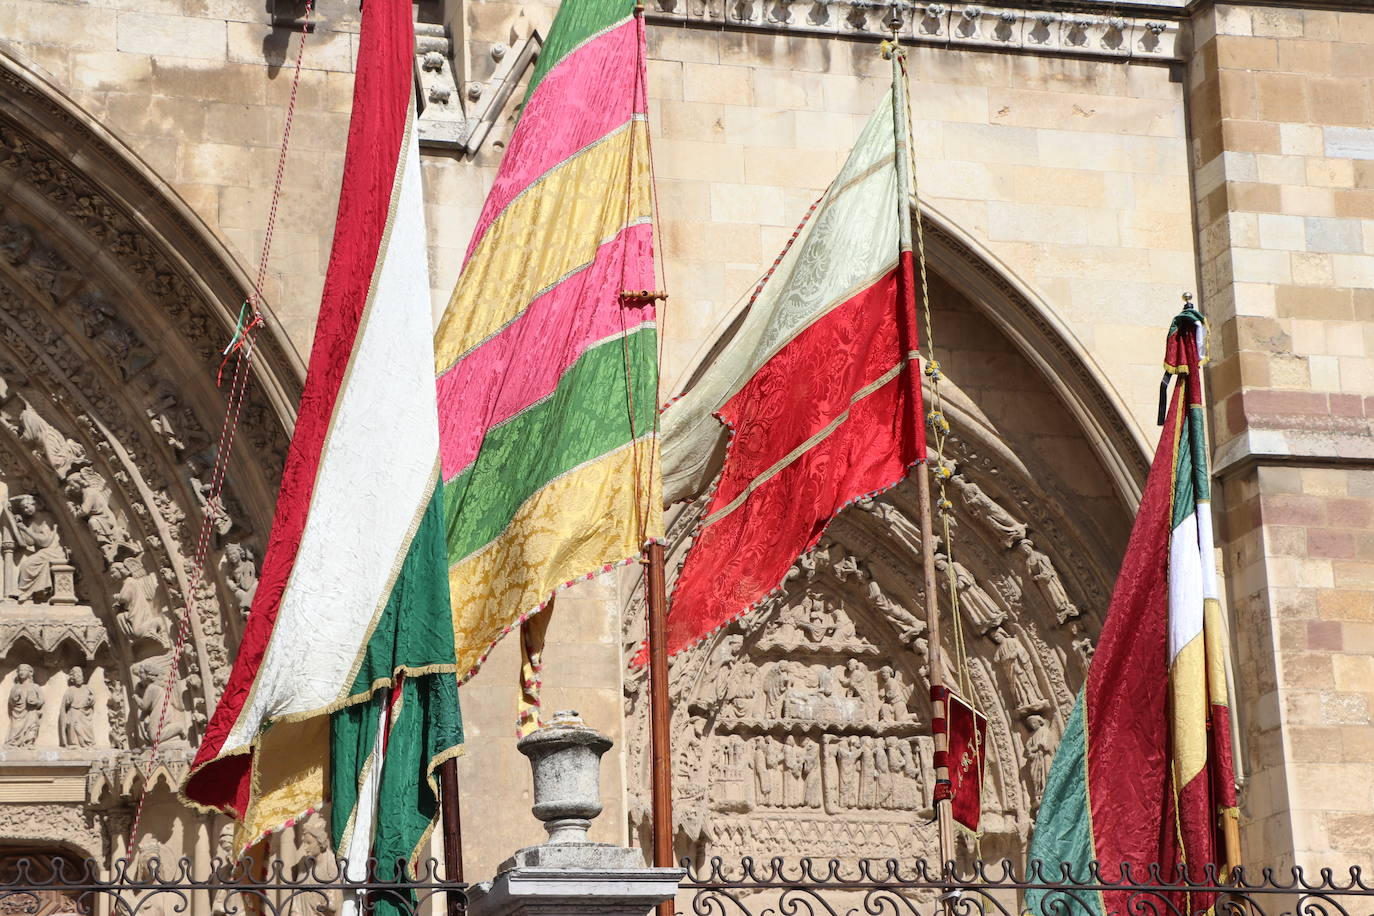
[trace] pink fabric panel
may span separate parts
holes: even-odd
[[[501,170],[487,198],[465,257],[465,263],[492,222],[519,193],[549,170],[629,120],[633,113],[646,111],[644,87],[606,79],[608,73],[635,73],[640,44],[633,18],[568,55],[545,76],[521,115],[502,162]]]
[[[600,247],[593,262],[534,300],[513,322],[455,364],[437,380],[439,402],[447,407],[440,415],[440,442],[444,480],[451,479],[475,459],[485,432],[553,392],[562,376],[592,343],[636,327],[655,315],[652,307],[622,309],[618,298],[623,289],[642,289],[653,285],[652,225],[642,224],[627,227],[614,239]],[[478,398],[476,393],[489,393],[489,398]]]

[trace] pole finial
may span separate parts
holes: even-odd
[[[1190,307],[1194,298],[1192,292],[1184,292],[1182,295],[1182,299],[1186,307]]]

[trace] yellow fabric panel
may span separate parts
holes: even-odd
[[[539,294],[576,269],[593,262],[598,248],[630,223],[651,217],[651,200],[646,122],[632,119],[627,126],[557,166],[525,190],[493,221],[465,266],[435,335],[435,375],[444,373],[457,359],[509,323]]]
[[[1205,637],[1200,633],[1184,646],[1175,657],[1170,674],[1170,683],[1174,738],[1174,762],[1177,779],[1176,785],[1181,789],[1205,767],[1208,758],[1207,723],[1208,712],[1205,659]]]
[[[469,674],[482,662],[493,644],[549,598],[552,593],[572,580],[603,569],[605,564],[635,557],[643,548],[636,519],[646,514],[635,505],[654,507],[662,504],[660,475],[644,473],[658,462],[656,438],[646,437],[600,457],[551,482],[522,505],[503,534],[487,546],[449,569],[458,671]],[[645,538],[662,538],[662,513],[650,511]],[[635,486],[637,468],[642,483]]]
[[[326,789],[326,770],[329,751],[329,715],[319,715],[304,720],[277,722],[264,732],[256,750],[256,767],[253,801],[238,828],[235,847],[240,849],[308,811],[322,807]]]
[[[1209,699],[1211,705],[1229,705],[1226,667],[1226,659],[1229,654],[1229,640],[1219,602],[1216,598],[1206,598],[1204,602],[1204,636],[1206,643],[1206,668]]]

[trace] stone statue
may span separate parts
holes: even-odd
[[[1043,716],[1032,714],[1026,720],[1030,734],[1025,744],[1028,777],[1027,782],[1033,808],[1037,807],[1047,784],[1055,750],[1052,733]]]
[[[8,697],[9,731],[5,747],[33,747],[38,737],[43,696],[34,680],[34,669],[28,664],[20,664],[17,669],[15,678]]]
[[[993,659],[1003,670],[1010,686],[1014,707],[1019,714],[1044,711],[1049,705],[1041,692],[1034,671],[1029,652],[1019,640],[1013,638],[1000,626],[990,632],[989,636],[998,647]]]
[[[185,746],[190,741],[190,715],[180,697],[180,692],[175,684],[169,699],[167,693],[167,680],[174,664],[172,653],[136,662],[129,670],[136,682],[135,704],[139,734],[145,745],[150,746],[156,741],[161,746]],[[162,725],[160,739],[157,734],[160,721]]]
[[[109,737],[111,745],[116,748],[125,749],[129,748],[129,740],[127,728],[127,701],[123,685],[117,682],[109,685],[107,700],[107,707],[109,723]]]
[[[726,683],[722,698],[722,712],[730,714],[737,718],[744,718],[756,715],[759,690],[759,674],[757,666],[747,659],[736,664]]]
[[[162,860],[165,854],[164,846],[152,833],[144,833],[138,842],[134,858],[133,869],[135,881],[154,881],[159,875],[162,880],[167,880],[171,875],[161,873],[164,866]],[[149,900],[156,900],[154,896]]]
[[[325,883],[337,880],[339,876],[337,859],[331,851],[326,823],[318,813],[314,813],[297,822],[295,829],[296,845],[300,857],[293,867],[293,879],[298,882]],[[340,908],[334,892],[305,891],[292,899],[291,916],[331,916]]]
[[[1072,646],[1080,658],[1085,669],[1089,666],[1095,651],[1095,647],[1091,638],[1086,635],[1072,641]]]
[[[158,577],[146,570],[139,558],[131,558],[112,566],[111,573],[118,579],[122,579],[120,590],[112,597],[112,606],[124,609],[116,612],[116,620],[119,629],[130,642],[149,640],[165,647],[170,646],[170,622],[157,603]]]
[[[960,492],[962,500],[972,516],[995,534],[1005,548],[1009,548],[1027,535],[1027,526],[1015,520],[1003,507],[988,496],[979,485],[960,475],[952,477],[952,482]]]
[[[769,736],[761,735],[753,739],[755,790],[756,805],[764,806],[774,804],[771,779],[768,769],[768,747],[772,740]]]
[[[51,514],[40,508],[37,498],[29,494],[11,498],[11,503],[16,509],[10,515],[16,542],[29,552],[16,562],[16,575],[17,597],[21,603],[34,603],[38,594],[50,595],[53,589],[53,565],[66,565],[68,558],[67,551],[62,545],[56,521]]]
[[[838,739],[835,745],[838,771],[839,799],[841,806],[848,808],[857,808],[859,803],[859,771],[861,752],[859,739],[854,736]]]
[[[902,682],[900,673],[889,666],[884,666],[878,673],[878,688],[880,703],[878,713],[878,722],[904,722],[910,718],[908,706],[908,690]]]
[[[802,776],[804,784],[804,797],[805,805],[810,808],[820,808],[822,804],[822,769],[820,764],[819,747],[813,739],[807,738],[801,743],[802,761]]]
[[[219,831],[214,856],[220,861],[215,874],[228,878],[241,876],[242,870],[238,864],[234,844],[236,829],[233,821],[223,825]],[[240,895],[224,887],[216,887],[210,891],[210,907],[212,916],[225,916],[225,914],[244,914],[244,908]]]
[[[872,737],[863,736],[856,739],[859,743],[860,749],[859,772],[858,807],[862,809],[870,809],[875,807],[877,784],[876,762]]]
[[[1007,613],[990,594],[979,585],[967,567],[957,561],[951,562],[945,554],[937,552],[935,556],[935,564],[941,575],[948,576],[948,571],[952,568],[959,595],[961,612],[977,633],[983,634],[1007,621]]]
[[[859,660],[850,658],[846,664],[845,683],[851,696],[856,697],[861,707],[864,720],[876,720],[880,704],[877,678],[871,670]]]
[[[767,766],[770,777],[770,792],[771,804],[777,807],[785,806],[785,778],[784,767],[786,760],[784,744],[770,738],[768,742],[767,755]]]
[[[224,506],[223,492],[216,499],[211,484],[202,479],[202,475],[208,470],[213,470],[207,463],[198,457],[193,456],[188,462],[190,473],[189,483],[193,493],[203,512],[212,519],[213,528],[221,538],[232,530],[234,522]]]
[[[67,482],[67,490],[79,499],[79,503],[73,505],[74,514],[84,519],[98,544],[107,564],[112,564],[118,559],[142,552],[129,535],[126,521],[115,513],[110,504],[111,490],[99,473],[90,467],[84,467],[74,472]]]
[[[68,673],[68,685],[64,694],[59,719],[59,736],[63,747],[88,748],[95,745],[93,724],[95,705],[95,698],[92,689],[86,684],[83,670],[78,666],[73,666]]]
[[[1067,620],[1080,616],[1080,611],[1070,599],[1058,574],[1048,556],[1035,548],[1030,540],[1022,539],[1016,547],[1021,552],[1027,572],[1039,587],[1046,600],[1054,610],[1059,623],[1063,625]]]
[[[784,779],[784,794],[783,803],[785,807],[793,808],[802,806],[805,801],[804,752],[795,735],[788,735],[784,748],[784,764],[786,771]]]
[[[784,704],[788,692],[795,683],[792,661],[784,659],[775,663],[763,678],[763,688],[766,700],[766,715],[775,718],[781,718],[784,714]]]
[[[59,478],[65,480],[73,468],[86,463],[86,455],[83,447],[65,436],[37,413],[26,399],[19,416],[21,439],[38,449],[48,463],[56,472]]]
[[[856,557],[845,557],[835,567],[836,576],[844,581],[854,577],[864,585],[869,604],[881,612],[896,627],[900,641],[908,645],[924,644],[923,635],[927,628],[926,623],[887,596],[871,572]]]
[[[228,543],[224,549],[223,562],[228,582],[242,613],[246,617],[251,607],[258,584],[258,573],[251,550],[242,543]]]
[[[33,239],[31,230],[19,223],[5,222],[0,224],[0,254],[10,265],[18,265],[26,259],[33,246]]]

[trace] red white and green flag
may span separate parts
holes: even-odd
[[[847,504],[895,485],[925,455],[909,209],[908,146],[904,80],[899,61],[894,59],[894,83],[861,134],[844,167],[769,276],[707,374],[663,412],[665,492],[672,498],[691,496],[727,435],[724,465],[676,586],[668,619],[668,652],[678,652],[753,607],[779,586],[795,558],[816,544],[832,518]]]
[[[462,741],[439,477],[439,434],[432,364],[432,316],[418,146],[414,126],[413,30],[410,0],[368,0],[363,13],[354,97],[335,234],[307,376],[257,591],[238,656],[182,791],[188,802],[229,814],[239,823],[239,850],[329,802],[334,848],[349,860],[350,876],[361,877],[367,856],[376,855],[385,879],[398,860],[414,862],[432,827],[438,806],[434,770]],[[382,910],[398,907],[398,901],[378,900]]]
[[[1097,861],[1104,883],[1122,882],[1124,867],[1139,880],[1157,863],[1166,882],[1185,874],[1193,881],[1204,880],[1207,868],[1237,865],[1226,861],[1225,824],[1236,817],[1227,678],[1227,634],[1220,607],[1213,551],[1209,465],[1201,373],[1206,329],[1202,316],[1190,307],[1173,320],[1168,336],[1165,371],[1176,378],[1162,433],[1098,646],[1058,749],[1037,818],[1028,858],[1054,877],[1065,864],[1077,880],[1091,878],[1090,863]],[[1074,895],[1076,903],[1101,916],[1130,910],[1130,890]],[[1198,912],[1212,906],[1211,896],[1178,893],[1177,912]],[[1027,902],[1033,912],[1054,910],[1056,892],[1029,892]]]

